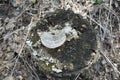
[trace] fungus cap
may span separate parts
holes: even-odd
[[[55,31],[47,32],[43,32],[41,36],[41,42],[45,47],[50,48],[56,48],[62,45],[62,43],[63,45],[66,40],[66,36],[64,32],[60,30],[53,30]]]

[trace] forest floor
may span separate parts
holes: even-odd
[[[71,9],[74,13],[82,15],[84,19],[88,20],[93,29],[97,32],[96,36],[97,36],[98,47],[94,54],[95,58],[88,66],[81,70],[76,74],[74,78],[70,79],[64,78],[65,79],[57,78],[57,79],[58,80],[120,80],[120,0],[0,0],[0,80],[57,80],[55,78],[47,73],[41,72],[41,74],[37,74],[36,66],[34,61],[36,61],[32,57],[31,52],[27,44],[26,43],[31,27],[32,26],[36,26],[37,21],[43,19],[46,14],[50,12],[54,12],[57,9],[62,9],[66,10]],[[87,76],[83,74],[88,72]]]

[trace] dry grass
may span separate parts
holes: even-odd
[[[60,0],[62,1],[56,0],[41,0],[36,3],[38,4],[35,4],[34,8],[32,8],[30,0],[26,3],[18,0],[16,0],[20,2],[12,2],[13,4],[17,4],[18,9],[19,8],[23,8],[17,13],[20,13],[16,16],[12,16],[10,19],[6,14],[5,17],[1,16],[0,17],[0,42],[1,46],[0,47],[0,79],[3,80],[8,80],[6,79],[15,80],[19,79],[21,80],[25,79],[26,80],[42,80],[38,77],[39,75],[34,71],[36,70],[33,64],[33,60],[29,60],[30,51],[28,50],[28,46],[26,45],[26,41],[30,31],[32,27],[36,25],[37,20],[40,20],[45,14],[49,12],[53,12],[56,9],[70,9],[74,11],[75,13],[80,14],[90,22],[90,23],[96,31],[97,32],[98,48],[95,52],[95,58],[90,64],[90,65],[82,70],[79,71],[79,72],[74,79],[75,80],[82,80],[82,76],[85,71],[89,72],[88,73],[88,76],[94,80],[119,80],[120,72],[120,22],[120,15],[119,11],[115,11],[117,7],[113,8],[113,4],[117,4],[117,0],[106,0],[106,2],[100,4],[94,5],[89,1],[91,0]],[[23,26],[22,21],[22,15],[28,10],[32,10],[36,9],[38,10],[38,14],[32,14],[31,12],[27,12],[27,14],[31,17],[32,17],[27,26]],[[8,28],[6,26],[9,22],[12,26],[12,24],[16,23],[16,25]],[[0,3],[0,6],[8,3],[4,1]],[[9,20],[12,19],[12,18],[16,20],[12,22]],[[16,26],[20,26],[20,28],[16,28]],[[46,73],[47,78],[49,78],[49,75],[48,77]],[[2,18],[3,20],[5,22],[2,22]],[[5,19],[8,18],[8,20]]]

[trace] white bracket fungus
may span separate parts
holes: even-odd
[[[44,32],[40,35],[41,39],[41,42],[45,47],[50,48],[56,48],[62,45],[63,45],[66,40],[69,41],[74,38],[78,38],[77,31],[74,29],[72,29],[71,24],[67,22],[66,24],[65,22],[65,27],[61,30],[51,30],[48,32]]]
[[[62,45],[62,43],[63,45],[66,40],[66,36],[63,31],[59,30],[55,30],[51,32],[43,32],[41,36],[41,43],[48,48],[56,48]]]
[[[78,34],[76,30],[72,28],[70,23],[66,22],[65,24],[65,28],[64,26],[63,30],[67,37],[66,40],[69,41],[74,38],[77,39],[78,38]]]

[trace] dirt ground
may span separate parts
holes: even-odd
[[[120,80],[120,0],[0,0],[0,80]],[[50,21],[53,19],[49,19],[43,20],[46,16],[46,13],[49,17],[51,15],[50,12],[54,12],[59,9],[64,10],[70,10],[79,15],[88,22],[89,26],[91,26],[92,30],[94,30],[96,34],[95,36],[97,41],[97,44],[96,49],[92,49],[93,54],[88,64],[81,69],[78,69],[77,72],[73,72],[69,74],[68,73],[60,74],[56,74],[58,73],[53,74],[53,71],[51,71],[41,70],[46,66],[41,63],[39,63],[43,67],[38,67],[38,60],[39,62],[38,57],[34,57],[36,54],[31,44],[27,44],[28,40],[31,39],[30,34],[33,28],[37,28],[37,25],[39,25],[39,21],[47,21],[51,24],[55,26],[54,21]],[[36,36],[30,40],[38,39],[39,36],[35,35]],[[45,31],[47,27],[42,26],[45,28],[41,28],[41,31]],[[82,66],[83,62],[85,63],[86,61],[79,61]],[[72,64],[71,64],[67,66],[71,69],[72,68]],[[75,23],[76,26],[83,22],[81,20],[80,23]],[[69,51],[69,49],[65,47],[64,46],[63,51],[68,49]],[[68,20],[71,19],[74,21],[74,19],[70,18],[68,18],[72,16],[67,17]],[[58,23],[62,24],[62,20],[56,23]],[[71,54],[66,54],[67,57]],[[87,56],[83,57],[80,56],[80,58],[84,58]],[[81,46],[81,44],[75,43],[76,44],[77,44]],[[66,56],[61,56],[64,57],[66,60]],[[83,31],[87,33],[87,30]],[[85,40],[89,42],[89,40],[85,39]],[[40,52],[41,48],[40,46],[39,50]],[[56,72],[59,71],[60,70],[56,70]],[[48,25],[50,24],[46,24],[44,25]],[[90,35],[86,35],[86,37],[88,36]],[[92,43],[95,44],[95,42]]]

